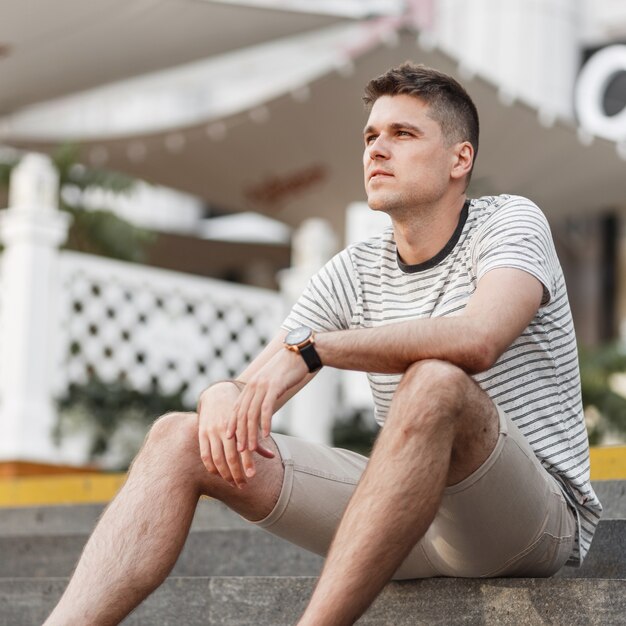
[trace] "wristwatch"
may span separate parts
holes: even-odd
[[[322,367],[322,363],[316,350],[314,345],[315,341],[315,336],[314,331],[310,328],[305,326],[301,326],[289,332],[284,339],[284,346],[289,350],[300,354],[304,360],[308,368],[309,372],[313,373]]]

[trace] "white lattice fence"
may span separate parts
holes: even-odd
[[[183,388],[185,403],[193,405],[202,389],[211,381],[237,375],[279,329],[282,313],[282,299],[276,292],[248,287],[64,251],[61,255],[61,328],[58,365],[56,369],[55,392],[61,396],[68,385],[85,383],[92,374],[106,382],[123,380],[132,388],[146,392],[155,385],[163,393],[174,393]]]

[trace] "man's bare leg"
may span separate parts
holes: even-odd
[[[103,515],[86,546],[72,578],[61,600],[46,622],[46,626],[101,626],[118,624],[126,615],[163,582],[174,565],[185,542],[199,497],[204,494],[220,499],[237,512],[252,520],[262,519],[270,512],[278,498],[283,480],[283,468],[274,443],[269,440],[265,443],[277,454],[273,459],[256,457],[258,472],[243,490],[232,487],[223,480],[208,473],[201,461],[198,446],[198,426],[196,414],[176,414],[166,415],[156,422],[131,468],[125,485]]]
[[[378,438],[366,470],[347,508],[332,544],[320,579],[299,626],[340,626],[353,624],[370,605],[416,543],[426,532],[437,512],[445,485],[458,483],[480,466],[494,448],[498,437],[498,414],[492,402],[464,372],[446,362],[424,361],[410,367],[394,397],[388,419]]]

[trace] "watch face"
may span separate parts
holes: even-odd
[[[305,327],[300,327],[289,332],[285,339],[285,343],[289,345],[297,345],[307,340],[311,336],[312,332],[311,328]]]

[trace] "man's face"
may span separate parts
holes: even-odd
[[[443,135],[439,123],[428,115],[429,107],[419,98],[407,95],[381,96],[374,102],[364,133],[365,146],[363,158],[365,186],[371,208],[389,213],[401,211],[435,203],[449,187],[452,168],[456,158],[456,146],[448,144]]]

